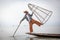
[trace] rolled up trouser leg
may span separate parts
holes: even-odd
[[[29,23],[30,28],[30,32],[33,32],[32,24],[33,26],[32,19]]]
[[[43,25],[41,23],[33,19],[31,19],[31,21],[29,23],[30,28],[30,32],[33,32],[33,26],[32,28],[33,24],[37,24],[38,26]]]

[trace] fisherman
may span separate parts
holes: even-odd
[[[32,14],[28,14],[30,13],[28,11],[24,11],[25,15],[21,21],[20,20],[20,25],[21,23],[25,18],[29,23],[30,29],[30,33],[34,31],[33,30],[32,26],[33,24],[37,24],[38,26],[42,25],[42,23],[37,21],[32,18],[33,14],[33,11]]]

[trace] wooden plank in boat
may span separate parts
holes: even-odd
[[[40,37],[49,37],[60,38],[60,34],[54,34],[42,33],[25,33],[28,34]]]

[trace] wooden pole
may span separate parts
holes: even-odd
[[[16,33],[20,25],[20,21],[19,24],[14,33],[13,36],[13,38]]]

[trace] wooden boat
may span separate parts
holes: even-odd
[[[55,34],[43,33],[25,33],[27,34],[36,36],[41,37],[49,37],[56,38],[60,38],[60,34]]]

